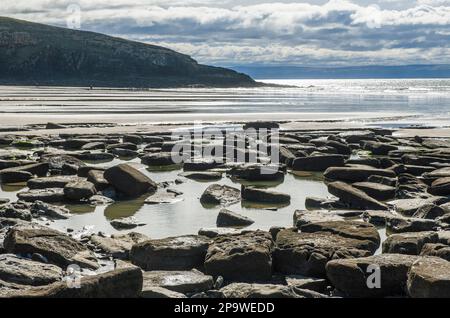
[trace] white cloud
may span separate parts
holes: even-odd
[[[373,62],[396,63],[417,62],[450,63],[449,54],[450,0],[402,0],[402,9],[387,9],[385,4],[390,4],[393,0],[365,1],[365,5],[354,3],[348,0],[332,0],[320,4],[308,2],[272,2],[254,1],[236,6],[236,0],[222,1],[219,6],[216,1],[200,0],[174,1],[152,0],[136,0],[131,3],[125,0],[36,0],[32,1],[14,0],[1,0],[0,14],[40,22],[63,25],[67,16],[66,8],[69,4],[78,3],[82,10],[82,27],[93,30],[168,46],[189,54],[203,62],[232,63],[264,62],[299,63],[306,61],[313,63],[368,63]]]

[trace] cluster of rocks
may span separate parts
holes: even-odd
[[[0,144],[7,147],[0,151],[0,183],[26,183],[27,189],[18,193],[18,202],[0,201],[0,296],[7,297],[286,297],[294,298],[359,297],[450,297],[450,140],[398,137],[383,128],[366,130],[282,131],[277,138],[280,144],[266,153],[250,147],[257,136],[234,136],[245,148],[234,148],[232,153],[244,152],[230,160],[228,151],[215,153],[216,145],[226,145],[226,138],[202,143],[178,163],[173,151],[193,140],[174,139],[167,133],[120,135],[70,135],[22,137],[12,135],[0,137]],[[153,239],[135,232],[109,235],[98,233],[77,238],[42,225],[38,220],[70,218],[70,212],[61,205],[70,201],[85,204],[108,204],[115,200],[146,196],[147,205],[177,201],[183,194],[155,182],[131,164],[119,164],[106,169],[85,163],[110,161],[116,158],[139,158],[142,164],[149,167],[176,166],[183,170],[181,177],[203,182],[219,181],[224,174],[234,180],[279,184],[288,172],[322,173],[330,195],[326,198],[306,198],[305,208],[294,212],[292,226],[272,228],[268,231],[242,229],[255,222],[226,208],[236,203],[248,201],[271,207],[290,206],[291,196],[257,186],[243,186],[239,189],[217,183],[211,184],[199,199],[204,206],[221,206],[217,219],[217,228],[202,229],[195,235]],[[140,225],[137,219],[127,218],[110,222],[117,229],[130,229]],[[80,288],[70,288],[71,265],[81,268]],[[277,128],[276,123],[247,123],[246,128]],[[270,162],[272,152],[278,152],[280,162]],[[17,149],[34,149],[31,155],[13,151]],[[379,228],[386,228],[387,239],[381,240]],[[208,158],[197,158],[204,150],[211,154]],[[245,162],[254,157],[256,162]]]

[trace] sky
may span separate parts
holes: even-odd
[[[55,25],[75,27],[167,47],[189,55],[202,63],[225,66],[247,65],[343,66],[362,65],[450,64],[450,0],[311,0],[307,1],[235,0],[133,0],[0,0],[0,15]]]

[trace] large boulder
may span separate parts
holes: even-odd
[[[324,174],[325,178],[331,180],[351,182],[361,182],[366,181],[369,177],[373,176],[377,176],[393,178],[397,176],[392,170],[372,168],[373,167],[332,167],[327,169]]]
[[[173,237],[162,239],[150,240],[136,244],[132,248],[130,252],[130,260],[136,265],[147,271],[152,270],[189,270],[193,268],[202,268],[210,241],[210,239],[202,236],[190,235],[186,236]]]
[[[361,257],[373,255],[374,243],[368,240],[361,240],[350,238],[346,238],[339,235],[328,232],[304,233],[300,233],[296,230],[290,229],[280,230],[276,237],[276,247],[273,254],[274,260],[274,270],[278,271],[285,274],[296,274],[315,277],[326,277],[325,266],[327,262],[333,259]]]
[[[294,159],[292,165],[292,169],[302,171],[316,171],[320,172],[325,170],[331,167],[339,167],[344,165],[345,157],[342,155],[316,155],[318,156],[301,157]]]
[[[423,257],[415,262],[410,269],[408,276],[407,287],[409,296],[415,298],[450,298],[450,262],[447,261],[440,258],[430,257]]]
[[[136,197],[146,193],[151,193],[155,192],[157,188],[157,184],[138,170],[127,164],[119,164],[119,165],[112,167],[108,169],[104,172],[104,178],[119,191],[131,197]]]
[[[221,276],[228,280],[241,281],[253,281],[270,280],[272,272],[272,258],[271,254],[273,246],[272,236],[267,232],[257,231],[255,232],[248,232],[241,234],[219,236],[213,241],[208,250],[205,261],[205,269],[206,273],[214,276]]]
[[[362,258],[332,260],[326,264],[327,277],[331,282],[333,286],[346,295],[352,297],[379,297],[398,296],[405,295],[406,291],[406,284],[409,269],[418,258],[415,256],[395,254],[383,254]],[[375,274],[378,270],[380,282],[378,286],[370,278],[371,274]]]
[[[383,243],[383,253],[392,253],[414,255],[419,255],[424,245],[428,243],[437,243],[439,238],[437,232],[414,232],[412,233],[403,233],[390,235]]]
[[[147,289],[151,290],[155,287],[161,287],[176,292],[185,294],[188,293],[196,293],[206,291],[212,289],[214,281],[212,276],[206,275],[197,270],[194,269],[189,271],[148,271],[143,273],[143,293],[148,295]]]
[[[328,184],[328,191],[332,194],[339,198],[342,202],[346,203],[350,208],[360,209],[383,210],[387,210],[387,206],[384,204],[374,199],[369,196],[364,192],[350,185],[340,181],[336,181]]]
[[[207,205],[209,204],[214,205],[220,205],[224,206],[231,205],[240,201],[241,199],[241,192],[237,189],[224,185],[214,184],[211,185],[205,190],[200,199],[201,203]]]
[[[66,267],[72,264],[77,264],[83,267],[97,269],[99,266],[95,255],[82,244],[76,240],[58,231],[46,227],[29,224],[29,226],[16,226],[10,229],[4,239],[4,248],[8,253],[21,254],[32,254],[37,253],[43,256],[51,263],[62,267]]]
[[[42,263],[23,258],[13,254],[2,254],[0,257],[0,280],[16,284],[37,286],[50,284],[62,279],[62,269],[55,265]]]

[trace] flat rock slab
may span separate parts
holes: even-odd
[[[369,177],[374,176],[379,176],[384,177],[395,178],[396,176],[395,172],[391,170],[383,169],[379,169],[368,167],[331,167],[324,172],[324,177],[330,180],[342,181],[349,182],[361,182],[366,181]]]
[[[383,253],[393,253],[413,255],[419,255],[424,245],[428,243],[437,243],[439,238],[437,232],[414,232],[412,233],[403,233],[390,235],[383,243]]]
[[[95,255],[83,245],[74,239],[60,232],[43,226],[30,225],[28,226],[16,226],[10,229],[7,234],[4,241],[4,248],[8,253],[21,254],[30,254],[37,253],[43,255],[51,263],[64,268],[72,264],[77,264],[81,266],[96,269],[99,267]]]
[[[242,187],[241,193],[242,199],[253,202],[261,203],[276,204],[284,204],[289,203],[291,199],[290,195],[270,190],[265,189],[261,189],[253,187]]]
[[[113,256],[114,258],[125,259],[129,259],[129,253],[133,245],[139,243],[146,241],[149,239],[146,235],[134,232],[132,232],[125,234],[114,234],[109,237],[101,235],[95,234],[90,236],[90,242],[93,246],[95,248],[99,250],[103,253]]]
[[[325,232],[335,234],[345,238],[356,239],[358,240],[369,241],[373,243],[371,250],[374,253],[378,248],[380,244],[380,237],[378,232],[376,228],[371,224],[359,221],[350,221],[332,221],[318,222],[306,224],[300,227],[299,230],[304,233],[310,233]]]
[[[333,259],[363,257],[371,256],[374,244],[372,241],[347,238],[334,234],[326,232],[308,233],[300,233],[292,229],[281,230],[277,235],[276,240],[276,247],[273,254],[274,260],[274,269],[285,274],[294,274],[322,278],[326,277],[325,266],[328,261]]]
[[[198,231],[198,235],[204,236],[210,238],[214,238],[220,235],[238,234],[242,232],[242,230],[234,228],[221,228],[217,227],[219,228],[202,228]]]
[[[36,217],[40,217],[42,216],[47,217],[51,219],[68,219],[71,215],[69,210],[64,207],[55,205],[51,205],[43,202],[41,201],[36,201],[31,205],[30,210],[30,212]]]
[[[316,155],[318,156],[313,156],[301,158],[297,158],[293,160],[292,168],[295,170],[306,171],[315,171],[320,172],[325,170],[331,167],[339,167],[344,165],[345,156],[341,155]]]
[[[178,175],[189,179],[201,181],[214,181],[219,180],[223,177],[221,172],[185,172]]]
[[[412,265],[418,258],[417,256],[394,254],[382,254],[363,258],[331,260],[326,266],[327,277],[331,282],[333,286],[348,296],[353,297],[377,297],[400,296],[405,294],[405,288],[409,270]],[[379,287],[371,285],[377,283],[369,276],[377,272],[375,271],[379,271]]]
[[[364,192],[350,185],[340,181],[336,181],[328,184],[328,191],[332,194],[339,198],[342,202],[346,203],[349,207],[357,209],[385,210],[387,210],[387,206],[380,202],[369,196]]]
[[[428,231],[434,231],[438,229],[439,225],[435,220],[431,220],[419,218],[409,218],[398,216],[387,218],[386,223],[386,227],[388,232],[393,233],[417,232]]]
[[[179,298],[188,298],[184,294],[172,291],[168,289],[162,287],[154,286],[145,286],[142,291],[140,295],[141,298],[150,298],[159,299],[172,298],[170,299]]]
[[[443,204],[449,200],[442,197],[429,197],[431,198],[423,199],[419,198],[413,199],[401,199],[390,201],[389,200],[388,205],[393,207],[397,212],[402,214],[406,216],[412,216],[418,209],[427,204],[434,204],[438,205]]]
[[[37,189],[58,188],[63,188],[69,183],[78,181],[83,180],[79,177],[75,176],[52,176],[50,177],[46,177],[34,178],[28,181],[27,184],[28,188],[33,189]]]
[[[213,287],[213,277],[202,273],[196,269],[189,271],[148,271],[143,273],[143,292],[145,295],[148,288],[161,287],[176,292],[184,294],[189,293],[196,293],[206,291]]]
[[[214,184],[208,187],[201,196],[200,200],[202,204],[220,205],[225,206],[231,205],[235,203],[240,202],[241,198],[241,193],[238,189],[224,185]]]
[[[439,258],[429,257],[423,257],[414,263],[411,268],[408,275],[407,288],[409,296],[415,298],[450,298],[450,262]]]
[[[275,284],[241,283],[232,283],[219,290],[225,298],[244,298],[248,299],[261,298],[323,298],[326,297],[316,292],[298,289],[293,286],[279,285]]]
[[[371,197],[377,200],[382,201],[386,201],[394,198],[396,189],[397,188],[389,186],[376,183],[366,182],[358,182],[353,184],[353,188],[354,187],[360,190],[361,190]]]
[[[334,221],[341,221],[345,218],[333,211],[319,210],[297,210],[294,212],[293,221],[294,227],[298,228],[304,225],[311,223],[319,222]]]
[[[450,246],[445,244],[437,243],[438,244],[429,243],[424,245],[423,244],[420,255],[423,256],[433,256],[437,257],[450,261]]]
[[[27,202],[31,202],[40,201],[48,203],[53,203],[64,202],[65,198],[63,189],[59,188],[52,188],[48,189],[36,189],[17,193],[17,196],[19,199]]]
[[[217,237],[209,247],[205,260],[205,272],[213,276],[221,276],[228,280],[239,281],[250,281],[267,280],[271,278],[272,270],[272,258],[271,254],[273,246],[271,234],[267,232],[258,231],[232,235],[225,235]]]
[[[134,245],[130,252],[130,259],[132,263],[147,271],[156,270],[189,270],[193,268],[198,268],[202,267],[210,241],[207,237],[191,235],[181,236],[155,240],[150,240],[140,243]]]
[[[69,183],[65,185],[64,190],[64,195],[66,199],[71,200],[80,201],[78,200],[88,199],[97,193],[96,189],[93,183],[90,182],[85,180],[77,180],[79,181],[74,181]]]
[[[132,229],[137,227],[147,225],[144,223],[142,223],[136,220],[136,218],[132,217],[125,217],[127,218],[123,218],[115,219],[110,221],[111,226],[118,230],[123,230]]]
[[[160,204],[172,204],[183,201],[182,197],[176,193],[171,192],[167,192],[166,190],[162,191],[159,191],[149,197],[145,200],[145,204],[153,204],[151,205]]]
[[[37,286],[50,284],[62,279],[62,269],[57,266],[50,264],[46,264],[19,257],[13,254],[2,254],[0,257],[0,280],[16,284]]]

